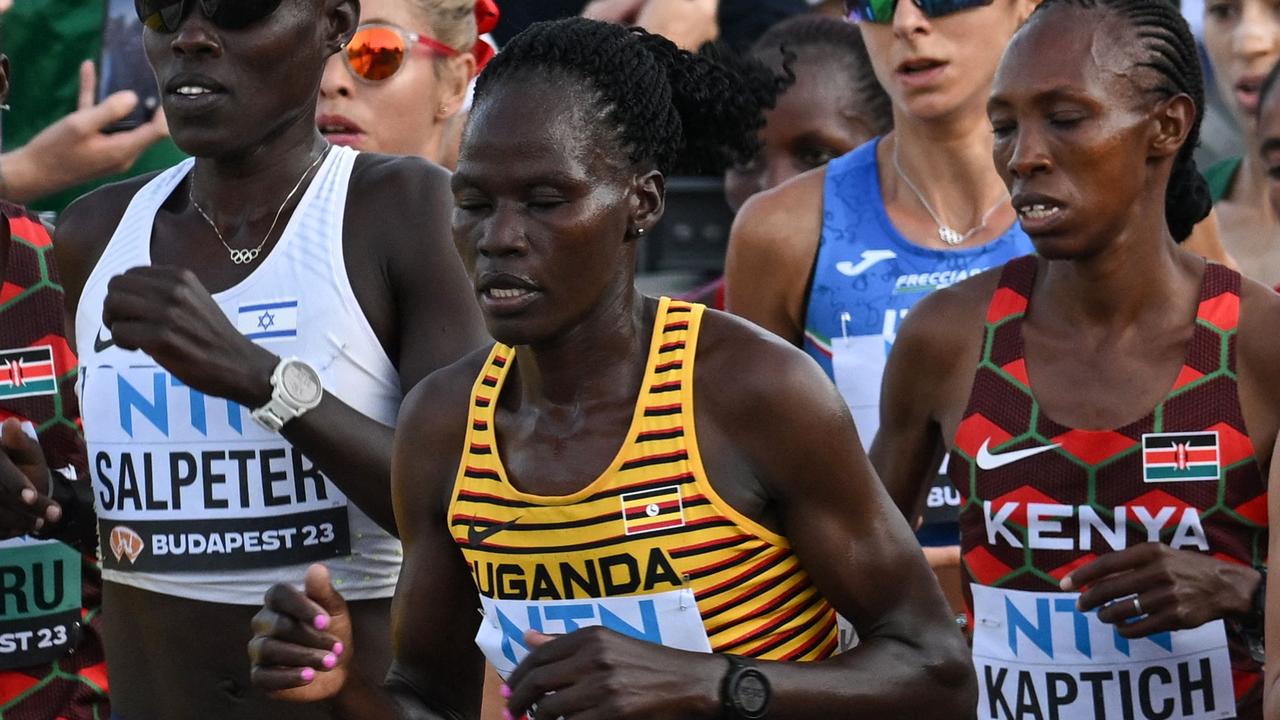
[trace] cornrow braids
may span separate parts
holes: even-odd
[[[821,62],[843,65],[854,84],[854,93],[859,109],[871,123],[874,135],[882,135],[893,129],[892,101],[875,76],[870,57],[858,25],[839,19],[817,14],[796,16],[777,24],[760,37],[752,47],[751,54],[770,65],[780,65],[789,76],[793,76],[792,69],[798,61]]]
[[[1195,225],[1207,217],[1212,208],[1212,201],[1207,183],[1197,170],[1193,155],[1199,140],[1205,105],[1204,80],[1195,38],[1177,5],[1169,0],[1044,0],[1032,15],[1033,19],[1056,7],[1064,6],[1109,13],[1133,30],[1143,58],[1135,64],[1150,70],[1155,79],[1154,87],[1143,88],[1162,100],[1180,95],[1189,96],[1195,104],[1196,114],[1191,130],[1176,158],[1166,193],[1166,220],[1174,239],[1179,243],[1189,237]]]
[[[764,125],[764,110],[773,106],[776,93],[763,90],[735,71],[713,51],[698,56],[682,50],[664,37],[578,17],[534,24],[511,40],[477,80],[475,105],[484,103],[495,87],[511,77],[566,77],[584,82],[596,97],[598,113],[634,164],[651,164],[665,174],[718,175],[734,163],[749,160],[758,149],[757,133]]]

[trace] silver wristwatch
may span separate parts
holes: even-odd
[[[318,373],[304,362],[296,358],[287,358],[280,361],[271,376],[272,394],[271,400],[263,406],[252,411],[252,418],[269,431],[278,432],[290,421],[301,416],[319,405],[323,396],[323,386]]]

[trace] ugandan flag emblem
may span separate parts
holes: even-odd
[[[36,396],[56,395],[57,391],[57,381],[52,346],[47,345],[20,349],[0,351],[0,400]]]
[[[1146,483],[1195,481],[1215,481],[1220,478],[1221,470],[1218,433],[1214,431],[1203,432],[1147,434],[1143,436],[1143,478]]]
[[[673,485],[628,493],[621,496],[622,512],[625,532],[627,536],[672,528],[683,527],[685,523],[680,485]]]

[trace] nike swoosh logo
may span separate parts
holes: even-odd
[[[862,253],[862,260],[857,264],[847,261],[840,262],[836,266],[837,271],[848,277],[857,277],[879,263],[896,258],[896,252],[888,250],[867,250]]]
[[[96,353],[100,353],[110,348],[115,346],[114,339],[110,337],[103,339],[102,334],[103,328],[100,327],[94,343],[94,350]]]
[[[976,459],[979,467],[984,470],[994,470],[1035,456],[1062,447],[1060,444],[1030,448],[997,454],[993,454],[988,450],[992,439],[988,438],[981,446]]]
[[[473,516],[468,527],[468,546],[475,547],[482,545],[487,540],[495,535],[512,527],[522,518],[519,517],[504,523],[495,524],[483,529],[477,529],[475,522],[475,516]]]

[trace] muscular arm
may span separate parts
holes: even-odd
[[[480,618],[473,581],[466,565],[448,530],[446,513],[465,433],[470,384],[467,372],[478,368],[485,358],[477,357],[474,362],[464,362],[426,379],[406,399],[399,419],[392,473],[392,482],[405,556],[392,610],[394,662],[385,688],[358,684],[361,673],[352,673],[347,686],[333,702],[340,717],[349,720],[479,718],[483,683],[483,658],[474,640]]]
[[[485,336],[474,294],[451,240],[452,199],[447,174],[437,168],[404,172],[396,164],[369,169],[349,206],[353,215],[347,222],[348,252],[381,236],[385,255],[380,276],[363,282],[347,259],[361,303],[398,369],[402,391],[407,393],[432,372],[451,363],[482,344]],[[328,393],[318,408],[285,427],[283,435],[318,465],[361,509],[390,532],[397,532],[388,485],[391,472],[393,429],[370,419]],[[261,406],[270,398],[270,386],[260,386]],[[272,355],[270,367],[259,369],[268,377],[277,360]],[[380,202],[362,204],[364,198],[382,198]]]
[[[763,665],[774,690],[770,716],[793,718],[870,717],[954,718],[969,715],[976,701],[974,679],[964,640],[949,618],[946,603],[906,522],[891,502],[865,456],[845,404],[820,369],[796,351],[771,340],[744,341],[742,337],[720,345],[734,350],[699,366],[700,378],[726,377],[717,384],[735,383],[739,391],[707,384],[698,401],[708,404],[713,423],[732,435],[743,450],[778,523],[821,593],[856,627],[861,643],[854,650],[821,663],[772,663]],[[715,338],[715,316],[705,324],[704,342]],[[737,376],[725,372],[732,362],[741,369]]]
[[[825,167],[807,173],[776,188],[753,196],[740,212],[733,226],[726,264],[726,306],[729,311],[753,322],[797,346],[803,345],[805,296],[821,233],[823,188],[825,181]]]
[[[1264,697],[1264,711],[1266,720],[1280,720],[1280,572],[1268,575],[1266,592],[1267,604],[1265,611],[1265,644],[1266,650]],[[1274,526],[1280,521],[1280,457],[1273,457],[1268,488],[1269,518],[1274,520],[1271,524],[1268,557],[1280,557],[1280,528]],[[1277,454],[1280,454],[1280,443],[1276,443]]]
[[[881,425],[870,451],[870,458],[895,505],[913,523],[919,516],[921,505],[946,451],[943,418],[953,430],[965,405],[978,358],[982,336],[982,312],[999,277],[996,270],[957,286],[937,292],[923,299],[904,321],[889,357],[881,395]]]

